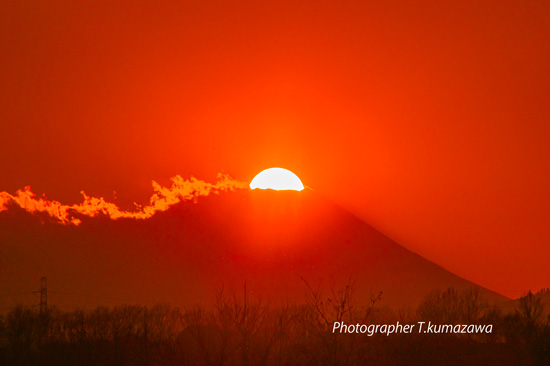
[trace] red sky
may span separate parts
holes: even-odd
[[[14,192],[26,185],[51,198],[72,204],[81,201],[80,190],[112,200],[115,189],[118,204],[130,207],[132,202],[147,203],[153,179],[165,183],[176,174],[214,180],[218,172],[230,173],[236,179],[251,180],[258,171],[277,165],[291,170],[307,185],[345,207],[408,248],[459,275],[508,296],[518,296],[527,290],[550,286],[550,168],[550,3],[543,1],[384,2],[384,5],[364,2],[228,1],[179,1],[164,5],[133,2],[58,1],[38,2],[2,1],[0,7],[0,121],[2,141],[0,148],[0,191]]]

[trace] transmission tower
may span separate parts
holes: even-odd
[[[43,315],[47,313],[47,280],[46,276],[41,278],[40,299],[40,315]]]

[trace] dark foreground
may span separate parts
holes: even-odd
[[[133,306],[64,312],[52,307],[42,312],[30,307],[18,306],[0,318],[0,365],[26,365],[103,365],[292,365],[550,365],[550,329],[541,304],[534,295],[530,294],[521,299],[515,312],[505,315],[496,307],[487,306],[474,291],[460,293],[452,289],[430,293],[414,313],[408,310],[392,311],[377,307],[377,296],[369,304],[355,305],[351,286],[326,294],[308,287],[308,303],[304,305],[269,306],[244,294],[220,291],[214,306],[210,309],[199,307],[183,310],[163,305],[151,307]],[[333,322],[372,324],[388,324],[396,321],[412,324],[422,320],[444,324],[493,324],[492,334],[407,334],[377,335],[332,333]]]

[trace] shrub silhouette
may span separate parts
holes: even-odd
[[[214,304],[210,307],[197,306],[182,310],[161,304],[152,307],[138,306],[101,307],[91,310],[61,311],[53,307],[41,316],[36,309],[19,305],[0,319],[0,365],[20,366],[27,365],[103,365],[107,366],[146,365],[170,366],[176,365],[403,365],[457,364],[548,365],[550,349],[549,325],[536,294],[528,294],[519,301],[518,312],[504,315],[497,307],[487,305],[475,290],[460,291],[449,289],[428,294],[415,312],[393,311],[378,306],[381,294],[372,296],[370,303],[359,303],[354,300],[354,283],[352,279],[342,287],[312,286],[304,279],[306,303],[301,305],[290,302],[274,306],[251,296],[245,286],[238,291],[222,288],[217,291]],[[412,334],[377,335],[332,333],[334,321],[343,321],[347,324],[389,324],[398,321],[413,324],[420,320],[445,323],[494,324],[494,334],[470,336],[447,334]]]

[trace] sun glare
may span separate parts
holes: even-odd
[[[303,191],[304,186],[299,178],[289,170],[281,168],[271,168],[262,171],[254,177],[250,184],[250,189],[258,189],[287,190]]]

